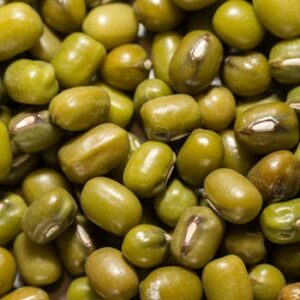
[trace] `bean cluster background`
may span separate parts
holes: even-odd
[[[300,0],[136,0],[128,2],[109,0],[0,0],[0,300],[128,300],[295,300],[300,299],[300,159],[299,133],[300,95]]]

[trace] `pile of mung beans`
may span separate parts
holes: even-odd
[[[300,300],[300,159],[299,128],[300,106],[300,0],[138,0],[119,2],[112,0],[0,0],[0,300],[202,300]]]

